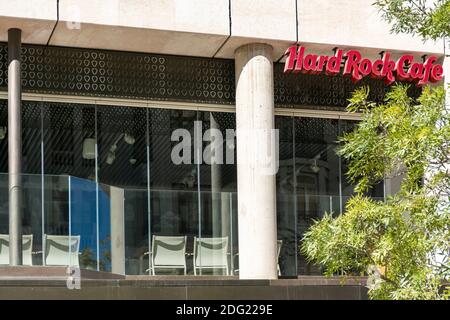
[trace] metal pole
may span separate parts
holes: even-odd
[[[9,224],[10,266],[22,265],[22,193],[21,170],[22,155],[21,122],[21,30],[14,28],[8,30],[8,128],[9,132],[8,139],[9,193]]]

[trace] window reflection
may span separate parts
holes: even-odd
[[[308,264],[304,256],[298,251],[298,246],[304,233],[314,221],[321,218],[325,212],[342,213],[345,204],[342,195],[351,195],[353,191],[352,186],[347,183],[341,184],[342,176],[342,163],[336,152],[338,144],[338,135],[345,130],[351,130],[347,126],[352,125],[344,121],[345,126],[340,130],[341,120],[304,117],[276,117],[276,126],[280,131],[280,169],[277,175],[277,201],[278,223],[278,237],[280,250],[279,261],[280,274],[284,276],[295,276],[299,274],[322,274],[318,266]]]
[[[231,193],[236,192],[237,184],[235,142],[234,135],[230,132],[235,130],[235,114],[231,113],[205,112],[199,112],[199,119],[202,123],[203,139],[203,146],[202,150],[204,158],[199,166],[200,172],[201,208],[199,237],[203,239],[198,246],[200,253],[198,257],[198,263],[202,273],[224,274],[224,272],[232,273],[237,268],[234,256],[238,252],[237,241],[237,216],[233,216],[231,201]],[[217,243],[216,258],[217,268],[212,268],[203,245],[207,246],[208,243]],[[226,262],[227,268],[221,268],[225,263],[221,262],[222,258]]]
[[[0,234],[8,234],[9,225],[8,210],[8,163],[8,124],[7,101],[5,100],[0,100]]]
[[[73,247],[68,245],[72,240],[66,236],[80,237],[78,261],[71,263],[79,264],[81,268],[99,270],[99,263],[97,231],[96,162],[96,113],[95,106],[90,105],[51,103],[44,103],[42,112],[44,157],[43,173],[44,183],[44,231],[50,238],[55,237],[68,253]],[[53,264],[50,254],[52,247],[45,248],[45,260]],[[54,243],[48,240],[49,244]]]
[[[293,155],[294,150],[293,117],[275,117],[275,125],[279,132],[279,170],[276,177],[277,203],[277,220],[279,256],[278,258],[279,274],[287,276],[293,276],[297,274],[296,266],[297,266],[296,252],[297,248],[297,217],[295,214],[296,210],[296,206],[294,194],[296,187],[296,177],[294,174],[294,159]]]
[[[174,109],[39,102],[25,101],[23,109],[24,233],[33,234],[33,264],[78,265],[82,268],[127,274],[239,275],[236,152],[234,134],[236,123],[235,113]],[[345,176],[347,164],[336,155],[337,139],[339,135],[354,128],[356,122],[331,119],[276,116],[275,122],[280,134],[280,158],[277,178],[278,269],[281,276],[296,276],[300,274],[321,274],[320,268],[308,264],[298,250],[299,243],[307,228],[327,210],[340,215],[354,189]],[[0,100],[0,234],[8,234],[7,149],[7,102]],[[179,164],[173,163],[172,152],[182,141],[172,136],[176,130],[182,130],[187,136],[188,147],[180,150],[179,156],[186,161]],[[66,248],[66,258],[59,262],[50,254],[57,246]],[[371,196],[383,196],[383,183],[370,192]],[[199,139],[201,158],[196,157],[195,138]],[[234,133],[228,141],[229,129]],[[208,151],[214,161],[207,159]]]
[[[101,270],[117,273],[136,273],[139,257],[148,249],[148,216],[147,163],[147,110],[143,108],[119,107],[114,107],[99,105],[97,109],[98,169],[98,174],[99,240],[99,246],[101,265]]]
[[[228,254],[226,258],[231,266],[232,247],[237,245],[237,237],[233,238],[231,234],[232,224],[230,205],[232,201],[229,192],[234,192],[236,187],[236,164],[207,164],[203,158],[203,152],[209,143],[203,139],[207,130],[213,128],[219,130],[225,137],[226,129],[234,129],[234,114],[228,113],[216,113],[179,110],[151,109],[149,113],[149,128],[151,211],[151,233],[155,236],[187,236],[186,248],[188,264],[187,273],[194,273],[192,266],[195,262],[194,247],[194,238],[205,239],[228,237]],[[171,158],[171,151],[180,141],[172,141],[171,136],[176,129],[184,129],[190,142],[189,155],[184,163],[174,164]],[[207,272],[205,263],[201,264],[201,256],[199,262],[199,273]],[[200,144],[203,148],[199,151],[194,148],[196,137],[200,139]],[[224,268],[208,268],[213,274],[217,272],[222,273]],[[227,146],[223,144],[220,147],[225,155]],[[200,152],[201,158],[196,162],[196,151]]]

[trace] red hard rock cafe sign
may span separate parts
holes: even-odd
[[[356,82],[367,76],[377,79],[383,79],[386,84],[391,84],[395,81],[409,81],[421,86],[430,82],[434,83],[440,81],[443,77],[443,67],[439,64],[434,64],[437,60],[437,56],[429,56],[423,63],[415,61],[413,55],[403,55],[397,60],[392,60],[390,52],[385,52],[380,59],[373,60],[362,57],[361,53],[357,50],[350,50],[344,53],[341,49],[336,50],[335,56],[319,55],[306,53],[306,49],[302,46],[298,47],[294,45],[287,49],[285,54],[287,57],[285,64],[284,72],[318,74],[324,72],[328,75],[335,75],[341,73],[345,76],[350,76],[353,82]],[[341,69],[341,62],[345,59],[344,67]]]

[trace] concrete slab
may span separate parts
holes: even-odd
[[[92,48],[123,51],[152,53],[206,57],[212,57],[227,37],[227,35],[207,34],[203,34],[191,32],[180,32],[143,28],[139,28],[83,23],[81,28],[69,29],[64,21],[59,21],[49,45],[73,47]]]
[[[275,40],[290,42],[295,42],[297,37],[296,30],[296,5],[294,0],[266,0],[262,1],[254,0],[240,0],[231,2],[231,16],[232,28],[231,33],[232,37],[257,38],[263,40]]]
[[[228,0],[211,1],[207,0],[195,0],[189,1],[179,0],[157,1],[131,0],[112,0],[108,1],[96,0],[85,1],[73,0],[60,2],[59,23],[54,33],[50,45],[107,49],[115,50],[158,53],[207,57],[212,57],[217,50],[229,35],[229,9]]]
[[[205,276],[196,278],[179,276],[161,281],[158,277],[147,276],[139,279],[85,279],[81,281],[81,290],[68,290],[65,280],[48,279],[34,280],[30,279],[0,280],[0,300],[15,299],[132,299],[158,300],[163,299],[188,300],[212,300],[216,299],[225,300],[246,300],[261,299],[276,300],[331,299],[335,300],[350,299],[367,299],[367,289],[355,283],[340,284],[336,283],[337,278],[325,278],[330,281],[323,281],[325,277],[311,277],[311,283],[305,284],[303,279],[291,279],[267,281],[257,280],[216,279]]]
[[[67,280],[66,268],[62,266],[16,266],[12,267],[8,266],[0,266],[0,281],[5,281],[12,280],[17,281],[28,280]],[[81,269],[80,272],[81,279],[120,279],[125,279],[125,276],[106,272],[85,269]]]

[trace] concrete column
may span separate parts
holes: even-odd
[[[238,206],[239,262],[239,279],[277,279],[277,257],[276,250],[277,244],[275,175],[267,172],[264,163],[268,158],[267,147],[271,142],[270,135],[271,131],[274,127],[274,91],[272,47],[265,44],[249,44],[238,48],[235,53],[236,95],[237,154]]]
[[[21,173],[22,151],[21,108],[21,29],[8,29],[8,132],[8,151],[9,191],[9,210],[10,266],[22,265],[22,190]]]

